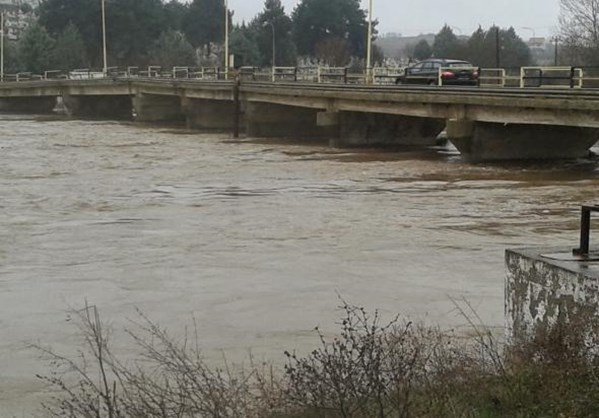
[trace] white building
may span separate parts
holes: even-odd
[[[5,32],[8,39],[13,40],[18,40],[21,34],[27,26],[29,21],[33,16],[33,9],[37,7],[40,1],[36,0],[0,0],[0,12],[4,13],[5,25]]]

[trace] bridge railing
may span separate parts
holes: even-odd
[[[522,67],[520,70],[520,88],[529,87],[560,88],[582,88],[584,80],[584,71],[582,68],[570,67]]]
[[[251,67],[243,67],[226,72],[222,67],[184,67],[164,68],[152,65],[141,68],[132,66],[124,68],[110,67],[105,72],[100,69],[48,70],[40,74],[21,72],[13,74],[4,74],[4,78],[0,82],[15,82],[64,79],[87,80],[105,78],[135,77],[165,79],[182,79],[211,81],[239,78],[246,81],[281,82],[336,84],[366,84],[370,82],[376,85],[393,85],[398,76],[404,73],[404,68],[400,67],[387,68],[383,67],[374,68],[369,76],[363,71],[355,71],[345,67],[269,67],[265,68]],[[493,87],[502,88],[599,88],[599,67],[558,67],[529,66],[520,68],[478,68],[478,82],[481,87],[489,88]],[[443,80],[439,75],[438,84],[443,85]]]
[[[405,67],[374,67],[372,76],[373,78],[373,83],[377,85],[395,85],[397,78],[405,73]]]

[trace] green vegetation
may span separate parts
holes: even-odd
[[[285,352],[287,360],[284,370],[278,371],[271,366],[250,362],[250,368],[234,370],[226,364],[221,368],[210,368],[202,358],[197,330],[192,337],[176,338],[141,314],[136,331],[128,331],[139,352],[138,360],[123,362],[112,353],[108,338],[109,332],[103,327],[96,309],[88,306],[77,314],[84,345],[78,360],[72,360],[46,349],[41,350],[50,358],[53,369],[51,375],[39,377],[56,388],[55,398],[45,406],[46,416],[87,418],[196,417],[225,418],[231,417],[264,418],[479,417],[592,417],[599,408],[599,392],[598,321],[595,315],[583,315],[539,332],[528,340],[501,347],[488,330],[471,322],[472,336],[467,338],[396,319],[383,324],[378,313],[370,314],[362,308],[343,303],[339,336],[329,339],[316,329],[321,344],[306,356]]]
[[[334,66],[347,66],[358,69],[364,69],[367,43],[367,15],[359,0],[300,0],[291,13],[287,13],[280,0],[265,0],[263,8],[251,21],[230,26],[230,52],[236,56],[235,65],[261,67],[272,65],[274,40],[275,63],[279,66],[296,66],[299,60]],[[219,66],[224,60],[223,51],[225,13],[223,0],[115,0],[106,2],[108,66],[133,66],[160,65],[164,67],[177,66]],[[8,72],[26,71],[39,73],[44,70],[66,70],[76,68],[103,68],[101,4],[100,0],[43,0],[34,14],[38,20],[23,35],[20,43],[7,43],[6,68]],[[469,60],[479,66],[492,67],[497,65],[495,52],[499,35],[501,67],[530,64],[530,51],[512,28],[500,29],[493,27],[488,30],[479,29],[469,38],[455,35],[447,24],[436,36],[434,43],[423,41],[411,47],[410,58],[421,60],[431,56]],[[373,62],[381,64],[385,57],[376,43],[373,47]],[[377,37],[377,21],[373,21],[373,40]],[[232,20],[233,10],[228,14]]]

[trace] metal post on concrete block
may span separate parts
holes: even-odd
[[[599,212],[599,206],[587,206],[583,205],[581,211],[580,241],[580,247],[573,250],[574,255],[583,256],[588,256],[590,252],[590,228],[591,212]]]

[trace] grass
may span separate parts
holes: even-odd
[[[66,358],[50,350],[40,348],[52,361],[51,373],[38,377],[57,389],[55,397],[42,407],[46,416],[77,418],[207,417],[214,418],[329,418],[528,417],[596,417],[599,412],[599,391],[598,322],[595,315],[583,314],[540,330],[527,340],[503,345],[485,328],[471,321],[474,338],[465,341],[435,328],[425,327],[397,318],[383,324],[377,311],[371,314],[361,307],[342,303],[338,337],[329,340],[316,329],[321,342],[309,355],[301,356],[286,351],[286,364],[281,371],[262,363],[245,369],[232,369],[226,364],[220,368],[209,367],[203,359],[196,335],[176,339],[140,312],[136,332],[128,332],[139,352],[138,362],[122,363],[110,350],[109,333],[102,323],[95,307],[87,306],[77,313],[82,339],[82,356],[77,359]]]

